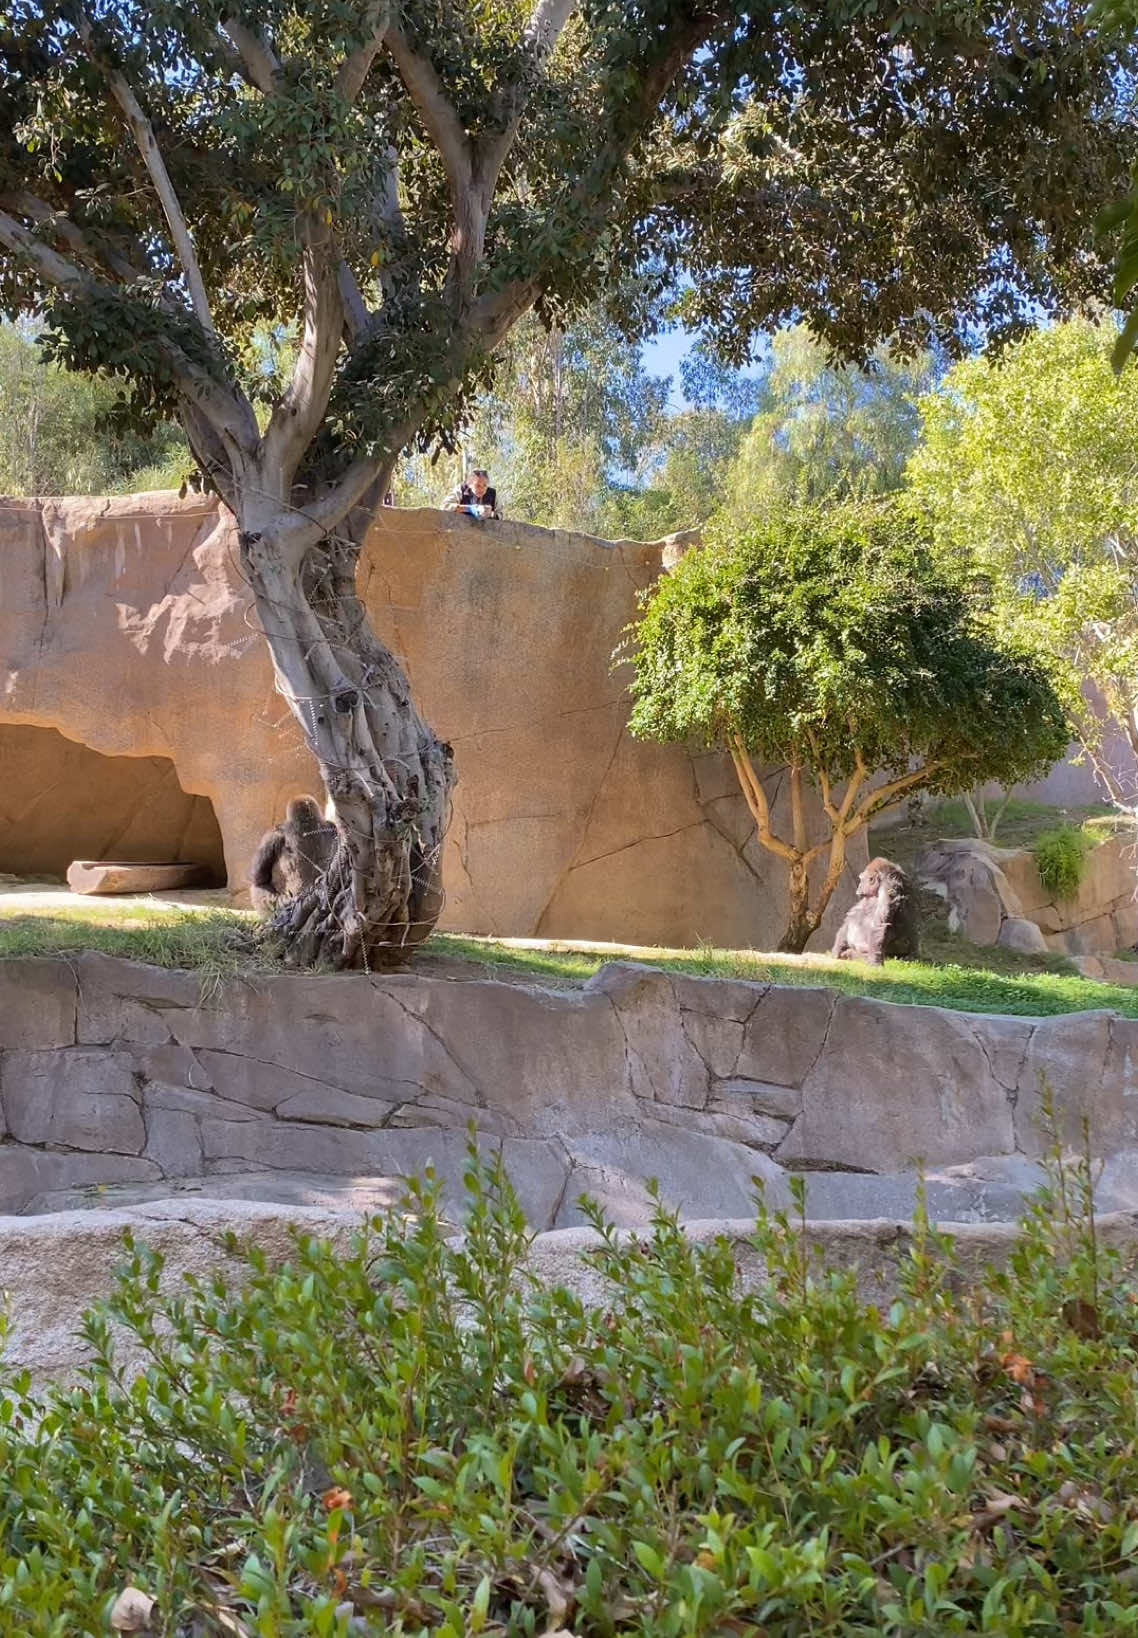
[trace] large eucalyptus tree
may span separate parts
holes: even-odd
[[[528,308],[561,321],[633,272],[686,288],[690,311],[739,349],[756,327],[800,312],[823,338],[856,352],[911,321],[947,332],[1076,304],[1102,287],[1080,212],[1119,186],[1127,158],[1119,66],[1062,0],[899,5],[887,0],[795,0],[769,7],[683,0],[6,0],[0,29],[0,308],[45,314],[50,348],[69,366],[122,378],[125,415],[180,418],[202,472],[237,519],[241,557],[281,688],[316,755],[340,822],[341,846],[326,881],[281,912],[278,929],[300,959],[355,966],[397,955],[429,933],[436,914],[453,756],[418,714],[399,664],[371,630],[355,590],[356,560],[373,506],[401,449],[447,438],[500,339]],[[246,362],[255,329],[294,317],[300,341],[290,381],[276,388]]]

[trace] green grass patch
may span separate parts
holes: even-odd
[[[167,906],[116,905],[112,899],[90,906],[40,910],[8,909],[0,896],[0,959],[75,954],[92,951],[165,967],[215,971],[220,975],[270,969],[274,964],[259,950],[251,918],[226,910],[196,910]]]
[[[448,1243],[438,1184],[412,1185],[403,1212],[373,1220],[350,1248],[299,1237],[284,1268],[253,1252],[242,1280],[195,1277],[166,1290],[161,1259],[131,1241],[113,1298],[83,1324],[93,1363],[76,1388],[35,1387],[25,1378],[1,1384],[0,1631],[25,1638],[106,1633],[128,1586],[151,1619],[119,1630],[264,1638],[526,1637],[563,1631],[585,1638],[910,1638],[985,1633],[1007,1638],[1116,1638],[1138,1632],[1138,1410],[1134,1256],[1106,1247],[1094,1224],[1090,1167],[1052,1168],[1006,1271],[967,1276],[921,1210],[886,1299],[813,1255],[798,1216],[759,1211],[749,1249],[766,1277],[741,1284],[737,1243],[725,1236],[694,1245],[663,1210],[647,1231],[621,1237],[594,1212],[593,1297],[583,1298],[528,1271],[526,1220],[504,1174],[470,1159],[465,1239]],[[133,1380],[109,1325],[113,1318],[145,1362]]]
[[[606,949],[520,948],[503,942],[436,933],[417,958],[424,971],[480,970],[560,986],[580,985],[613,959],[633,959],[676,972],[806,987],[824,987],[903,1004],[930,1005],[965,1011],[1042,1016],[1104,1008],[1138,1018],[1138,990],[1086,980],[1063,957],[1029,958],[995,948],[980,949],[948,934],[942,924],[929,920],[922,934],[926,960],[888,962],[881,968],[819,956],[797,957],[717,949],[655,950],[623,958]],[[0,959],[98,952],[166,967],[200,971],[207,982],[283,970],[280,963],[259,946],[252,918],[235,911],[116,904],[112,899],[88,906],[38,910],[6,909],[0,897]]]
[[[945,938],[944,945],[953,955],[941,961],[888,961],[882,968],[820,956],[799,958],[762,953],[708,950],[662,951],[627,958],[678,972],[800,987],[825,987],[896,1003],[984,1013],[1043,1016],[1106,1008],[1130,1017],[1138,1017],[1138,990],[1084,979],[1064,958],[1020,958],[1005,950],[978,948]],[[476,939],[438,935],[427,946],[545,980],[583,982],[615,957],[610,954],[577,950],[531,952]]]

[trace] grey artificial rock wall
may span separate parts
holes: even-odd
[[[328,1178],[380,1186],[434,1163],[452,1200],[459,1195],[469,1126],[484,1144],[501,1145],[530,1220],[540,1228],[575,1222],[580,1192],[595,1193],[618,1222],[644,1220],[648,1177],[660,1179],[665,1200],[688,1217],[746,1216],[757,1176],[777,1202],[786,1199],[786,1169],[813,1172],[817,1216],[870,1216],[905,1210],[918,1161],[949,1189],[940,1209],[966,1217],[1000,1210],[966,1196],[976,1177],[1017,1179],[1041,1151],[1040,1094],[1049,1084],[1068,1142],[1077,1146],[1085,1113],[1098,1155],[1123,1154],[1138,1142],[1138,1023],[1103,1011],[1044,1019],[982,1016],[837,996],[833,991],[695,978],[627,964],[610,965],[580,990],[421,975],[268,976],[203,991],[200,976],[90,955],[0,963],[0,1213],[50,1209],[92,1185],[229,1190],[248,1177]]]

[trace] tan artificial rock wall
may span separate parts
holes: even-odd
[[[916,861],[920,884],[944,897],[949,907],[949,925],[976,944],[1017,946],[1008,936],[1008,929],[1033,924],[1040,949],[1084,958],[1134,948],[1138,938],[1138,880],[1135,838],[1129,832],[1109,837],[1087,853],[1077,893],[1061,898],[1043,885],[1032,850],[1005,849],[975,838],[944,838],[930,844]],[[1117,982],[1138,982],[1137,967],[1129,976],[1111,977]]]
[[[404,662],[425,715],[455,747],[459,778],[445,866],[445,926],[456,930],[671,944],[772,945],[781,929],[785,898],[781,877],[758,847],[731,768],[721,757],[633,743],[626,733],[627,700],[610,660],[640,590],[662,571],[667,544],[612,543],[510,523],[484,524],[438,511],[383,511],[363,554],[361,580],[370,615]],[[220,827],[230,885],[241,887],[259,837],[295,791],[316,786],[315,768],[294,720],[274,690],[271,666],[240,573],[232,521],[212,501],[153,494],[118,498],[0,502],[0,723],[49,728],[107,757],[169,758],[184,792],[209,799]],[[169,851],[169,825],[149,824],[141,801],[128,830],[133,855]],[[865,853],[856,849],[846,886],[816,943],[827,943]],[[87,798],[79,788],[62,792],[54,823],[65,827],[68,800],[78,819]],[[774,779],[767,784],[779,814],[782,796]],[[15,852],[0,870],[22,868]]]
[[[1024,914],[1039,925],[1051,948],[1061,953],[1081,955],[1132,948],[1138,939],[1138,878],[1135,837],[1130,832],[1107,839],[1086,854],[1079,889],[1071,898],[1058,898],[1042,884],[1033,853],[1017,849],[1004,864],[1004,869],[1024,908]]]
[[[179,784],[174,764],[166,757],[106,756],[65,738],[54,729],[0,722],[0,871],[28,877],[63,877],[75,858],[187,859],[209,866],[213,885],[223,885],[226,878],[223,841],[211,804],[204,796],[188,795]]]

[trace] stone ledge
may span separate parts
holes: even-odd
[[[647,1178],[658,1177],[667,1203],[689,1218],[748,1211],[756,1177],[778,1195],[787,1170],[873,1175],[893,1180],[923,1164],[933,1176],[983,1157],[1030,1158],[1042,1153],[1041,1091],[1050,1086],[1064,1141],[1079,1147],[1084,1116],[1100,1157],[1138,1149],[1138,1022],[1101,1012],[1032,1019],[903,1006],[826,990],[694,977],[627,962],[609,964],[582,988],[560,989],[484,977],[275,975],[229,982],[204,997],[198,976],[88,953],[70,961],[32,960],[0,964],[0,1211],[25,1211],[74,1187],[167,1183],[266,1170],[397,1179],[432,1162],[460,1178],[467,1131],[525,1162],[525,1202],[535,1228],[561,1226],[582,1189],[602,1195],[617,1214],[640,1211]]]
[[[124,1260],[123,1233],[163,1255],[162,1288],[174,1292],[188,1275],[239,1280],[246,1265],[227,1248],[228,1233],[261,1250],[273,1265],[291,1257],[296,1232],[329,1240],[347,1250],[363,1219],[359,1212],[276,1206],[232,1200],[174,1198],[105,1213],[70,1211],[39,1219],[0,1217],[0,1279],[11,1324],[3,1362],[9,1370],[29,1370],[35,1384],[74,1378],[89,1358],[78,1327],[84,1311],[112,1293],[116,1270]],[[897,1292],[900,1267],[912,1244],[911,1224],[879,1217],[868,1221],[807,1222],[808,1244],[819,1249],[826,1267],[855,1273],[868,1300],[890,1300]],[[592,1229],[574,1228],[536,1235],[529,1250],[528,1269],[545,1286],[564,1285],[589,1304],[612,1300],[607,1281],[583,1256],[600,1243]],[[987,1266],[1006,1266],[1019,1234],[1011,1224],[939,1224],[955,1241],[956,1264],[950,1287],[962,1290],[978,1280]],[[766,1274],[752,1241],[753,1219],[699,1219],[684,1225],[685,1235],[700,1245],[724,1235],[734,1248],[741,1291],[757,1289]],[[1097,1220],[1100,1245],[1138,1251],[1138,1214],[1114,1213]],[[119,1335],[122,1356],[128,1367],[140,1363]]]

